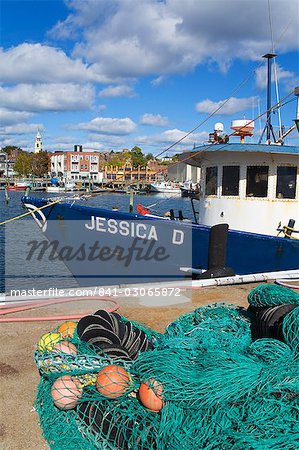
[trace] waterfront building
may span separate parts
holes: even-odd
[[[130,162],[126,162],[122,167],[106,164],[103,168],[103,181],[107,182],[111,181],[118,182],[148,182],[155,181],[159,173],[166,170],[166,166],[160,164],[156,161],[149,161],[146,166],[142,166],[134,167]]]
[[[15,176],[14,167],[14,165],[18,156],[20,150],[16,149],[12,149],[10,153],[8,154],[4,152],[0,152],[0,178],[9,178]]]
[[[82,146],[80,145],[74,145],[74,151],[68,151],[66,152],[58,151],[52,154],[50,158],[50,175],[53,177],[57,177],[62,179],[78,181],[87,181],[89,180],[95,183],[100,183],[103,179],[103,174],[100,168],[100,163],[103,158],[103,154],[92,151],[83,151]]]

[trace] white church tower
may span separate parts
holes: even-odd
[[[43,150],[42,147],[42,142],[41,135],[39,131],[40,130],[38,130],[35,141],[35,144],[34,153],[39,153]]]

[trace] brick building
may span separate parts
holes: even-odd
[[[74,151],[70,152],[62,152],[58,151],[51,155],[50,162],[50,175],[53,177],[63,178],[68,180],[81,181],[89,180],[98,183],[102,182],[103,176],[100,166],[104,158],[105,154],[99,152],[87,151],[83,151],[80,145],[74,145]]]

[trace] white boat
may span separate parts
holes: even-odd
[[[224,145],[215,145],[211,147],[198,147],[188,154],[189,158],[188,164],[200,167],[201,171],[199,201],[195,203],[198,214],[197,219],[198,223],[211,226],[221,223],[228,223],[231,229],[264,234],[273,236],[277,235],[277,228],[288,225],[289,221],[294,220],[299,226],[299,181],[298,177],[299,165],[299,147],[258,144],[245,144],[231,143]],[[186,152],[183,157],[186,158]]]
[[[181,189],[181,185],[179,182],[165,181],[160,181],[162,182],[151,183],[150,186],[150,191],[152,192],[163,193],[180,194]]]
[[[61,183],[52,183],[52,185],[47,187],[46,191],[49,193],[59,193],[73,191],[75,187],[75,182],[73,181],[66,180],[65,182]]]
[[[47,186],[46,191],[49,193],[61,193],[66,191],[65,187],[61,186]]]
[[[61,202],[51,206],[46,216],[41,209],[47,208],[48,199],[23,197],[24,206],[29,209],[55,250],[66,256],[63,261],[81,285],[109,285],[171,279],[180,280],[186,274],[181,268],[189,268],[191,272],[202,278],[213,278],[260,274],[272,272],[299,271],[299,147],[282,145],[282,136],[270,145],[271,126],[270,115],[267,121],[267,144],[242,143],[245,137],[253,132],[252,121],[233,122],[233,133],[241,138],[241,143],[228,142],[228,138],[218,126],[213,135],[215,139],[211,144],[194,148],[180,156],[181,161],[200,168],[200,191],[196,197],[191,199],[195,222],[185,221],[182,212],[171,209],[168,218],[151,214],[150,208],[140,208],[136,214]],[[151,184],[155,192],[180,193],[180,184],[166,181]],[[295,122],[299,132],[299,87],[294,90],[298,103],[298,110]],[[62,229],[61,224],[62,218],[66,219]],[[49,249],[46,240],[43,249]],[[293,125],[284,135],[293,130]]]

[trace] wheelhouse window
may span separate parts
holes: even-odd
[[[296,195],[296,187],[297,167],[278,166],[277,169],[277,179],[276,194],[276,198],[280,198],[295,199]]]
[[[206,185],[205,190],[205,194],[208,195],[216,195],[217,193],[217,186],[218,170],[217,166],[213,166],[215,167],[207,167],[206,170],[206,178],[205,183]]]
[[[247,177],[246,196],[251,197],[267,197],[268,193],[268,180],[269,166],[247,166]]]
[[[238,166],[224,166],[223,168],[222,181],[222,196],[238,196],[239,194],[240,167]]]

